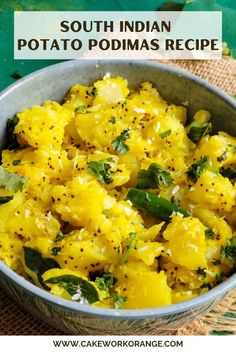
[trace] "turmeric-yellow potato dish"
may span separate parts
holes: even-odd
[[[126,79],[107,75],[90,86],[74,85],[61,104],[51,101],[25,109],[7,121],[7,147],[3,150],[0,171],[0,259],[14,271],[52,294],[78,303],[107,308],[136,309],[164,306],[191,299],[211,289],[234,273],[236,256],[236,239],[234,235],[236,224],[236,139],[224,132],[213,133],[210,113],[201,109],[187,122],[187,108],[183,105],[175,105],[165,101],[150,83],[144,81],[136,91],[129,90]]]

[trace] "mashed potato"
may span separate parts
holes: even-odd
[[[51,101],[25,109],[7,122],[8,147],[2,151],[2,164],[0,168],[0,259],[14,271],[55,295],[85,304],[109,308],[134,309],[164,306],[190,299],[207,291],[221,282],[234,272],[236,252],[235,230],[236,162],[236,139],[223,132],[211,136],[210,114],[203,110],[196,112],[190,125],[186,124],[186,108],[166,102],[150,83],[145,82],[135,91],[130,91],[124,78],[107,75],[90,86],[74,85],[61,104]]]

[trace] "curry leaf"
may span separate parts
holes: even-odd
[[[6,129],[7,143],[6,149],[11,150],[13,150],[20,147],[19,143],[18,143],[16,135],[14,132],[15,128],[19,121],[19,119],[16,114],[13,118],[11,118],[7,119],[6,125]]]
[[[153,163],[149,166],[148,170],[140,170],[140,171],[137,178],[137,188],[145,189],[149,188],[156,189],[154,188],[159,188],[162,186],[169,186],[173,181],[173,179],[171,175],[168,171],[158,164],[157,163]]]
[[[46,284],[56,284],[61,287],[65,289],[74,300],[79,302],[92,304],[93,303],[100,300],[99,299],[98,293],[95,287],[89,282],[77,276],[68,274],[69,275],[63,275],[51,278],[45,281]]]
[[[38,277],[40,284],[48,290],[48,287],[46,287],[42,279],[42,275],[48,270],[55,268],[60,268],[60,266],[54,259],[48,258],[43,257],[41,253],[38,251],[34,249],[29,247],[23,246],[24,252],[25,265],[32,271],[36,273]]]
[[[4,204],[8,202],[13,199],[13,196],[0,196],[0,204]]]
[[[0,167],[0,188],[15,192],[20,191],[22,191],[23,188],[26,183],[28,182],[29,178],[25,176],[20,176],[16,174],[11,173],[4,169],[5,168]]]

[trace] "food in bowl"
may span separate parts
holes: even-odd
[[[90,86],[75,85],[71,88],[63,103],[48,101],[42,105],[23,110],[7,122],[7,147],[2,152],[2,163],[0,171],[0,258],[14,271],[55,295],[85,304],[108,308],[135,309],[164,306],[190,299],[203,293],[220,283],[234,272],[236,251],[235,222],[236,139],[223,131],[213,136],[209,112],[202,110],[196,112],[191,123],[187,124],[187,110],[184,105],[179,106],[166,102],[149,82],[142,83],[137,91],[130,91],[124,78],[107,76]]]

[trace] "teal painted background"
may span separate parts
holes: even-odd
[[[13,12],[17,10],[33,10],[38,11],[42,10],[49,11],[69,11],[78,10],[89,11],[93,10],[106,11],[150,11],[155,10],[167,1],[161,0],[63,0],[42,1],[30,0],[0,0],[0,88],[1,90],[16,80],[10,76],[16,70],[23,76],[36,70],[57,62],[52,60],[23,60],[25,61],[14,60],[13,45]],[[236,57],[236,0],[189,0],[185,1],[177,0],[172,0],[177,3],[184,4],[183,10],[188,11],[199,11],[207,10],[213,11],[215,10],[223,12],[223,40],[227,42]]]

